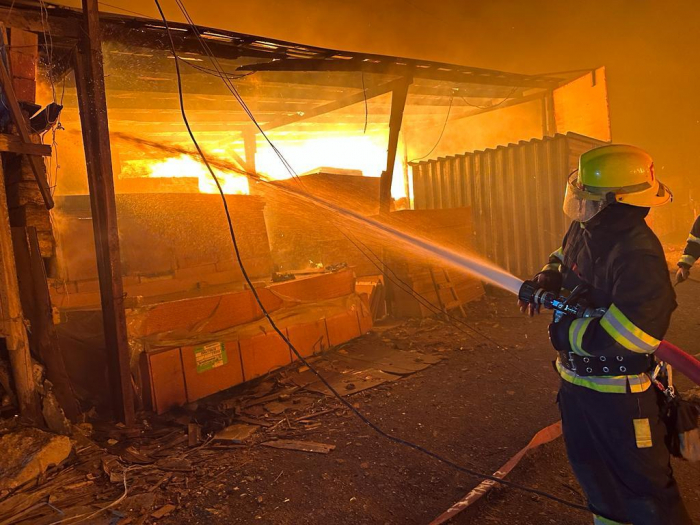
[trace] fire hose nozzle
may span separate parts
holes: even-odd
[[[584,303],[579,303],[575,302],[585,290],[580,286],[575,288],[568,297],[563,296],[559,297],[552,292],[545,290],[536,281],[524,281],[518,293],[518,298],[522,301],[539,305],[546,309],[555,310],[555,322],[559,320],[564,315],[571,315],[578,318],[593,317],[599,317],[605,314],[605,309],[597,309],[589,307]]]
[[[543,289],[536,281],[528,280],[523,282],[519,291],[518,296],[519,300],[530,303],[540,305],[548,309],[555,309],[554,305],[557,301],[556,295]]]
[[[534,297],[539,288],[540,288],[537,283],[531,280],[526,280],[522,284],[518,294],[518,299],[527,303],[533,302]]]

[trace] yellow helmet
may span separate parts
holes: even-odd
[[[571,218],[580,222],[587,222],[609,205],[615,202],[642,207],[653,207],[665,204],[672,200],[670,189],[655,178],[653,159],[641,148],[625,145],[606,145],[591,150],[581,155],[578,169],[571,174],[568,181],[564,204],[564,212]]]

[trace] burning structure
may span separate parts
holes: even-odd
[[[169,33],[157,18],[101,11],[97,36],[97,12],[87,15],[61,5],[27,2],[0,8],[9,36],[8,69],[16,97],[31,116],[44,106],[60,107],[60,122],[35,130],[33,141],[53,142],[52,149],[7,135],[3,156],[11,226],[17,229],[15,246],[39,247],[32,263],[37,270],[19,284],[47,290],[42,308],[32,308],[32,325],[46,326],[61,361],[58,386],[71,384],[83,400],[98,404],[111,401],[117,418],[132,419],[134,394],[140,406],[161,412],[290,364],[295,359],[279,335],[270,330],[235,257],[217,186],[193,146],[179,106],[181,93],[191,129],[209,159],[225,197],[240,248],[240,258],[267,309],[305,356],[363,334],[386,307],[395,315],[424,315],[431,312],[415,292],[446,312],[482,295],[482,284],[472,276],[446,270],[307,202],[298,202],[281,188],[290,187],[463,253],[478,252],[502,262],[473,237],[495,234],[491,190],[514,196],[532,182],[543,192],[559,191],[561,180],[538,178],[549,168],[563,175],[576,150],[610,140],[605,69],[561,75],[524,75],[446,64],[320,48],[232,32],[225,27],[172,23]],[[472,172],[458,171],[452,155],[480,150],[493,153],[473,156]],[[522,141],[542,142],[537,152],[526,154]],[[564,140],[578,144],[570,149],[557,146]],[[54,155],[44,166],[37,155]],[[540,259],[550,247],[538,246]],[[49,216],[45,204],[56,202]]]

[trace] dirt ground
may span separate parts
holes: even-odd
[[[232,448],[204,456],[195,470],[206,473],[186,479],[187,488],[160,487],[164,497],[178,508],[157,522],[167,524],[208,524],[259,523],[292,524],[429,523],[479,482],[432,459],[380,437],[351,413],[339,409],[314,418],[320,424],[309,430],[289,431],[291,437],[336,445],[330,454],[314,454],[256,446]],[[547,341],[545,316],[532,320],[519,316],[511,297],[490,297],[470,307],[469,325],[499,343],[500,349],[476,333],[467,334],[441,322],[410,337],[401,337],[402,327],[377,330],[343,348],[349,353],[366,346],[388,345],[441,352],[445,359],[421,372],[348,397],[363,413],[388,432],[422,445],[458,463],[485,472],[492,473],[528,442],[535,432],[559,419],[555,399],[558,381],[550,363],[554,355]],[[590,515],[514,489],[497,489],[457,517],[452,523],[565,524],[591,523]],[[584,503],[579,488],[568,466],[561,438],[529,454],[507,479],[546,491],[573,502]],[[700,282],[689,282],[678,288],[679,306],[668,338],[695,355],[700,351],[700,340],[697,336],[700,319]],[[690,512],[700,524],[700,466],[675,461],[677,477]],[[324,407],[341,407],[335,399],[324,399]],[[183,481],[175,477],[170,480],[175,486]]]

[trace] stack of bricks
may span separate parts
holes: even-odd
[[[37,229],[41,253],[44,258],[53,257],[55,250],[55,242],[53,234],[50,213],[46,208],[33,172],[27,158],[22,155],[4,153],[3,160],[7,189],[8,208],[12,226],[21,227],[31,226]],[[9,36],[10,45],[9,60],[14,90],[18,100],[21,102],[36,103],[36,84],[38,53],[38,36],[34,33],[12,29]],[[32,133],[32,141],[40,143],[40,136]]]
[[[10,29],[10,44],[9,59],[13,86],[16,96],[19,101],[34,103],[36,100],[36,77],[38,58],[38,34],[16,29]]]

